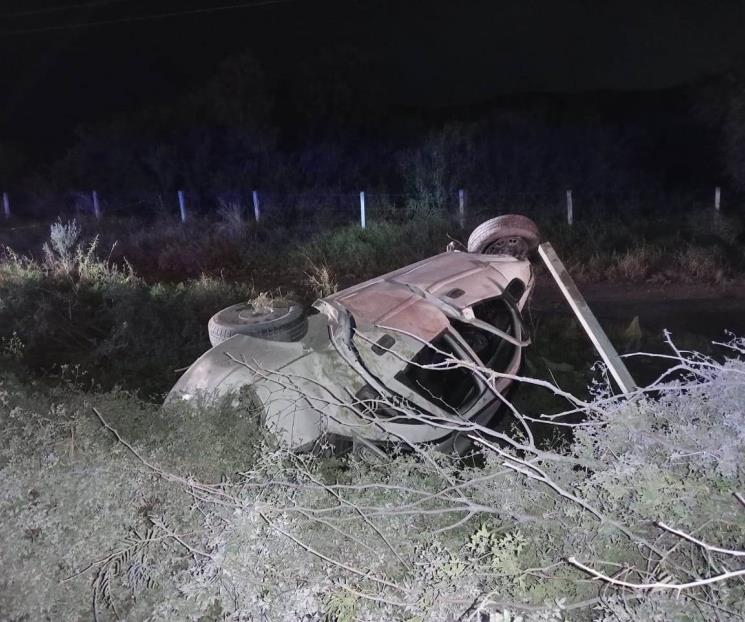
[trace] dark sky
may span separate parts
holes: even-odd
[[[275,80],[291,77],[305,58],[353,45],[375,60],[380,68],[386,98],[392,103],[421,106],[477,103],[502,93],[656,89],[685,83],[745,65],[745,2],[738,0],[394,0],[291,0],[251,7],[251,0],[47,0],[0,0],[0,140],[40,142],[62,140],[81,121],[103,120],[141,105],[168,101],[204,82],[224,56],[249,49]],[[246,5],[228,10],[216,10],[229,5]],[[163,13],[186,13],[153,19]]]

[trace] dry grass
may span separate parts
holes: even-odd
[[[206,274],[252,283],[261,290],[302,288],[310,296],[331,293],[338,286],[343,287],[441,252],[452,238],[464,243],[468,234],[442,212],[399,222],[372,221],[364,231],[355,225],[309,231],[288,229],[266,221],[259,225],[246,218],[245,210],[237,203],[224,202],[215,221],[195,218],[183,225],[166,219],[148,223],[134,220],[82,222],[80,227],[67,232],[57,223],[59,239],[64,245],[66,233],[75,234],[83,241],[99,237],[99,248],[108,253],[113,262],[122,265],[126,259],[147,282],[184,280]],[[693,282],[720,283],[745,272],[741,223],[723,216],[716,219],[696,214],[676,221],[651,219],[582,221],[571,227],[552,218],[536,218],[545,238],[551,241],[578,281],[671,282]],[[26,253],[30,237],[20,230],[17,246],[8,230],[3,237],[15,250]],[[40,241],[33,251],[39,256]]]
[[[338,284],[332,272],[328,266],[324,264],[317,265],[308,259],[308,269],[306,272],[306,283],[316,298],[320,298],[328,296],[334,293],[338,290]]]
[[[726,264],[721,250],[717,248],[705,248],[693,246],[689,246],[676,253],[675,260],[681,275],[692,281],[699,282],[720,284],[725,281],[726,271]]]

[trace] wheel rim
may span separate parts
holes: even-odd
[[[485,254],[504,255],[509,255],[517,257],[522,257],[528,254],[529,248],[527,241],[523,237],[515,236],[509,236],[495,240],[487,245],[483,251]]]
[[[283,306],[275,307],[271,306],[267,307],[260,307],[252,305],[248,305],[239,311],[238,316],[240,323],[245,324],[261,324],[282,319],[290,314],[292,307]]]

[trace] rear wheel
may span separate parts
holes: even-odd
[[[217,313],[209,320],[208,329],[211,344],[215,346],[235,335],[240,334],[262,339],[287,342],[298,341],[304,336],[307,330],[307,321],[302,307],[295,303],[287,301],[273,301],[265,304],[240,303],[226,308]]]
[[[522,259],[535,250],[540,242],[540,235],[537,225],[530,219],[522,215],[508,214],[485,221],[474,230],[468,240],[468,252],[476,253],[513,256]]]

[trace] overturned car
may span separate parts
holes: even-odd
[[[214,347],[193,363],[171,390],[168,401],[221,397],[247,390],[261,411],[261,421],[291,448],[298,450],[310,449],[324,439],[373,445],[390,442],[433,443],[446,450],[463,448],[468,442],[446,422],[473,422],[482,425],[499,425],[506,394],[520,368],[529,339],[521,317],[534,285],[534,273],[528,256],[540,243],[536,225],[524,216],[507,215],[484,222],[469,237],[467,252],[450,250],[318,300],[307,317],[297,305],[272,303],[233,305],[210,319],[210,337]]]

